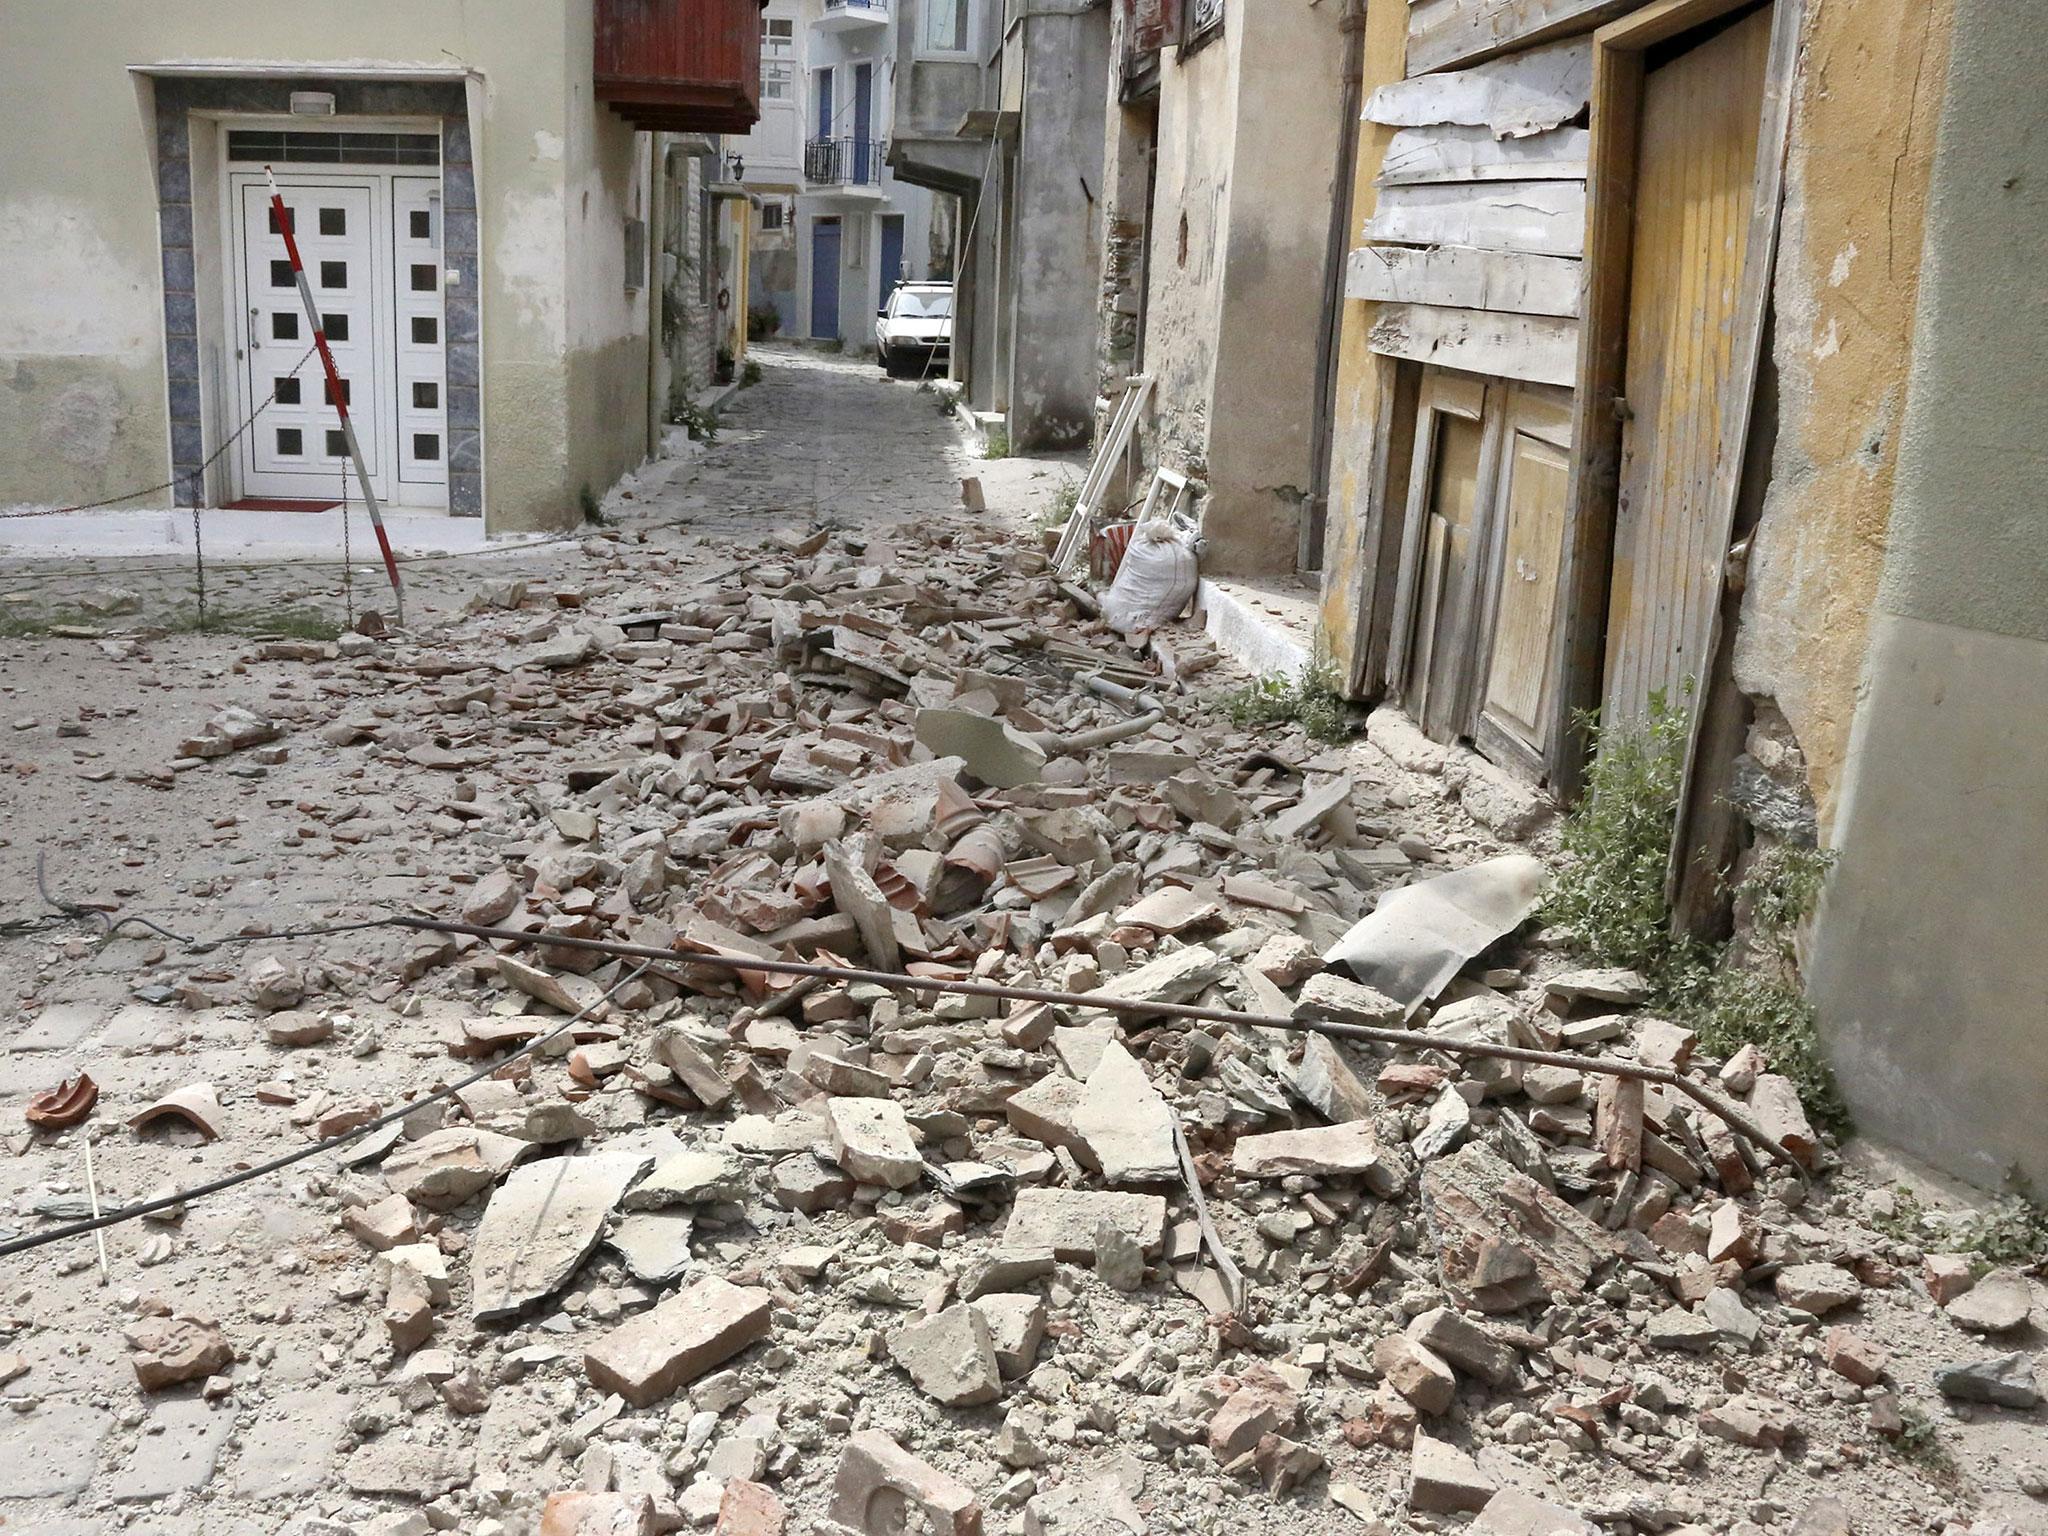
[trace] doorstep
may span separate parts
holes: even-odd
[[[193,517],[190,509],[112,509],[0,519],[0,558],[147,557],[193,551]],[[343,548],[343,511],[337,507],[326,511],[272,512],[209,508],[200,510],[205,555],[209,559],[332,559]],[[444,512],[385,509],[382,520],[399,557],[468,553],[515,548],[544,535],[515,535],[487,538],[484,518],[452,516]],[[348,511],[351,553],[373,562],[377,559],[375,539],[364,505],[356,501]]]
[[[1320,590],[1307,582],[1289,578],[1254,580],[1204,577],[1199,581],[1195,598],[1196,612],[1210,638],[1227,654],[1258,676],[1295,678],[1311,666],[1315,655]]]
[[[963,398],[955,402],[953,407],[954,413],[965,429],[972,435],[978,451],[986,455],[989,431],[993,428],[1006,426],[1006,415],[1001,412],[978,411],[971,408]]]

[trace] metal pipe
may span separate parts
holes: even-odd
[[[388,920],[394,925],[421,931],[457,934],[516,945],[570,948],[615,956],[726,970],[876,984],[898,990],[974,996],[1142,1016],[1313,1033],[1361,1043],[1568,1068],[1674,1088],[1803,1176],[1801,1159],[1737,1107],[1674,1071],[1629,1062],[1485,1042],[1448,1040],[1400,1030],[1331,1021],[1242,1013],[1190,1004],[1158,1003],[970,980],[918,977],[892,972],[717,953],[702,953],[401,915]]]

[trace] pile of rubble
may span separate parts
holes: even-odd
[[[1527,929],[1452,963],[1423,993],[1394,997],[1325,959],[1391,889],[1428,880],[1440,853],[1380,746],[1319,747],[1292,733],[1236,734],[1184,686],[1214,654],[1175,636],[1139,655],[1104,632],[1037,556],[937,527],[884,542],[822,532],[733,553],[715,579],[636,555],[633,608],[503,582],[431,650],[363,640],[266,648],[323,681],[319,748],[444,784],[417,828],[420,869],[473,859],[444,915],[532,936],[522,947],[457,936],[413,942],[374,978],[284,945],[245,967],[216,956],[154,986],[190,1007],[254,1006],[274,1074],[246,1091],[196,1083],[136,1116],[217,1134],[221,1115],[286,1114],[303,1136],[337,1136],[576,1017],[549,1045],[350,1144],[311,1188],[334,1214],[332,1369],[356,1371],[340,1498],[294,1532],[781,1532],[1178,1531],[1849,1532],[1831,1487],[1924,1525],[1948,1500],[1876,1447],[1907,1428],[1875,1306],[1939,1307],[1971,1333],[2019,1336],[2038,1298],[2017,1272],[1984,1277],[1878,1237],[1811,1182],[1830,1150],[1755,1050],[1713,1064],[1687,1030],[1637,1011],[1645,986],[1629,972],[1574,971]],[[139,1384],[230,1393],[263,1319],[212,1319],[137,1296],[131,1341]],[[1473,1041],[1625,1059],[1690,1075],[1736,1098],[1806,1169],[1779,1168],[1684,1094],[1595,1071],[1452,1053]],[[746,969],[772,959],[1088,994],[1116,1010]],[[1945,1394],[2022,1409],[2040,1400],[2025,1353],[1982,1359],[1959,1334]],[[382,1095],[300,1090],[307,1055],[369,1055],[402,1039],[442,1062],[387,1068]],[[1311,1031],[1147,1014],[1180,1003],[1230,1014],[1408,1029],[1411,1047],[1370,1052]],[[269,719],[242,710],[198,733],[193,755],[283,750]],[[675,955],[648,966],[559,942],[614,939]],[[382,1033],[351,1014],[354,990],[394,1010]],[[346,844],[347,818],[304,834]]]

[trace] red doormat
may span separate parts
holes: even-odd
[[[309,500],[274,498],[246,498],[224,504],[223,510],[294,512],[322,512],[340,506],[339,502],[331,500]]]

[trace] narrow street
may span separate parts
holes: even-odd
[[[1036,527],[1071,463],[978,457],[932,396],[858,358],[773,346],[700,455],[644,472],[582,536],[529,551],[415,567],[411,630],[327,641],[136,632],[1,640],[0,878],[4,1225],[11,1239],[236,1173],[396,1114],[360,1139],[102,1234],[0,1259],[0,1524],[45,1535],[553,1536],[542,1501],[577,1489],[638,1525],[736,1532],[733,1488],[769,1488],[802,1533],[1447,1531],[1484,1504],[1489,1533],[1933,1531],[1952,1497],[2036,1530],[2011,1470],[2041,1463],[2037,1425],[1965,1424],[1956,1461],[1868,1461],[1860,1440],[1886,1357],[1916,1416],[1934,1369],[1979,1352],[1901,1276],[1921,1269],[1882,1180],[1815,1139],[1810,1187],[1679,1094],[1638,1091],[1630,1130],[1597,1063],[1613,1044],[1728,1085],[1611,973],[1579,973],[1533,929],[1457,952],[1444,987],[1403,1006],[1319,958],[1392,890],[1555,842],[1545,818],[1467,788],[1470,770],[1390,714],[1349,742],[1230,720],[1223,698],[1246,681],[1185,621],[1143,653],[1074,606],[1048,578]],[[714,968],[704,956],[830,964],[1117,999],[1119,1012]],[[1235,1021],[1230,1012],[1427,1030],[1401,1052]],[[20,1106],[86,1073],[99,1098],[82,1125],[28,1129]],[[399,911],[522,931],[535,945],[387,928],[338,931]],[[334,597],[303,571],[247,572],[244,605]],[[1574,1050],[1585,1072],[1459,1054],[1469,1042]],[[1731,1267],[1755,1282],[1747,1305],[1671,1306]],[[679,955],[651,969],[553,940],[624,941]],[[1984,1331],[2026,1326],[2019,1296],[1985,1296]],[[1146,1012],[1173,1003],[1225,1011],[1206,1024]],[[973,474],[991,510],[963,512],[959,479]],[[112,564],[74,579],[140,588]],[[1182,1181],[1182,1135],[1206,1201]]]

